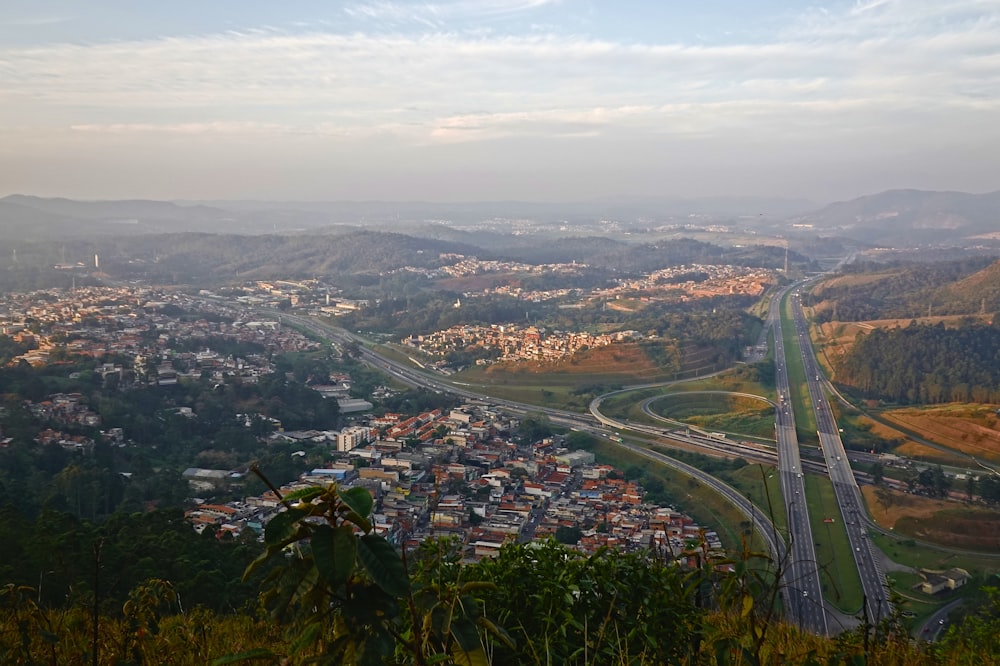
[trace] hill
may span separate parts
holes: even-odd
[[[938,316],[972,315],[1000,311],[1000,262],[988,256],[955,261],[885,265],[881,264],[848,265],[840,274],[818,283],[805,301],[814,307],[814,316],[818,322],[839,321],[843,322],[917,318],[933,315]]]
[[[1000,311],[1000,259],[981,270],[951,284],[942,286],[938,293],[939,301],[952,303],[968,311],[973,312],[977,311],[993,312]]]
[[[792,218],[790,222],[800,225],[808,225],[817,230],[846,236],[863,242],[893,246],[909,246],[940,243],[955,244],[981,236],[994,235],[1000,227],[1000,191],[983,194],[973,194],[958,192],[901,189],[888,191],[831,204],[811,213]]]

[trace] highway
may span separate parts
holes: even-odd
[[[798,619],[802,629],[828,636],[829,630],[809,514],[806,502],[803,475],[795,424],[795,415],[791,405],[789,384],[780,313],[781,302],[790,287],[773,296],[768,315],[768,325],[774,332],[775,358],[775,382],[779,402],[775,424],[779,471],[782,491],[786,506],[789,535],[789,557],[785,584],[791,591],[790,616]]]
[[[362,340],[346,330],[322,324],[310,318],[282,313],[282,318],[306,329],[318,337],[334,341],[340,344],[359,343],[359,355],[363,361],[376,367],[405,383],[414,386],[449,392],[467,398],[485,400],[516,413],[543,413],[555,422],[606,437],[603,423],[593,416],[501,399],[461,388],[412,369],[392,359],[383,356],[361,345]],[[785,562],[786,550],[784,541],[771,520],[738,491],[727,484],[696,468],[663,454],[625,442],[613,442],[618,446],[629,450],[645,458],[664,464],[687,474],[703,483],[730,501],[753,525],[755,530],[764,539],[775,562]],[[646,434],[659,438],[666,436],[662,430],[645,426]],[[638,428],[638,426],[621,424],[616,427]]]
[[[829,635],[829,630],[804,489],[803,468],[789,396],[789,386],[779,311],[784,291],[772,300],[767,323],[775,332],[776,388],[779,396],[776,413],[777,460],[782,491],[785,498],[790,540],[787,547],[769,517],[733,488],[696,468],[663,454],[625,442],[614,443],[639,455],[682,471],[710,487],[734,504],[753,524],[755,529],[767,542],[775,561],[783,565],[783,595],[789,619],[811,633]],[[719,455],[738,456],[774,463],[774,452],[681,429],[662,428],[612,419],[600,413],[599,404],[605,396],[595,399],[588,415],[492,397],[416,370],[364,347],[362,339],[345,330],[319,323],[307,317],[283,314],[284,318],[323,338],[343,344],[358,343],[359,358],[407,384],[451,393],[468,398],[485,400],[516,413],[543,413],[556,423],[607,437],[604,426],[654,438],[665,438],[695,446]],[[825,401],[804,317],[796,300],[796,324],[811,397],[815,409],[826,464],[807,461],[807,470],[830,474],[855,556],[872,619],[876,621],[887,616],[890,609],[886,598],[884,578],[865,532],[866,520],[859,489],[847,460],[829,405]]]
[[[860,578],[865,598],[866,613],[872,622],[877,623],[891,615],[888,589],[880,558],[876,556],[875,548],[867,537],[867,515],[861,493],[851,467],[831,408],[823,390],[823,383],[810,338],[808,325],[803,312],[798,294],[794,292],[791,297],[793,320],[807,382],[809,396],[816,419],[819,440],[847,534],[851,549]]]

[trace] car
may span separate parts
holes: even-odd
[[[803,591],[803,597],[808,597],[808,591],[804,590]]]
[[[861,551],[860,547],[856,547],[856,551],[859,552]]]

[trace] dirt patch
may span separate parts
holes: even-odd
[[[994,461],[1000,461],[1000,421],[993,406],[959,404],[920,409],[900,409],[882,413],[883,418],[935,442],[959,452]]]
[[[970,460],[966,457],[957,453],[951,454],[929,446],[913,441],[908,440],[893,450],[896,455],[942,464],[961,466],[970,464]]]
[[[993,551],[1000,547],[1000,511],[969,507],[962,507],[953,502],[922,497],[888,489],[865,486],[862,490],[873,518],[883,527],[892,527],[894,531],[900,534],[952,547],[972,550]]]
[[[646,352],[642,345],[635,343],[620,343],[588,350],[561,361],[523,361],[495,364],[482,371],[484,375],[496,380],[505,376],[523,379],[527,377],[537,378],[546,377],[546,382],[555,384],[565,383],[569,377],[574,381],[586,376],[588,380],[629,384],[664,381],[706,372],[717,369],[714,363],[718,351],[708,348],[684,347],[677,351],[681,360],[680,368],[659,366]]]
[[[495,376],[504,374],[513,375],[555,374],[578,375],[593,375],[597,377],[619,378],[628,378],[655,375],[662,372],[651,360],[639,345],[624,343],[589,350],[575,355],[570,359],[555,362],[537,361],[525,361],[497,364],[488,368],[485,374]]]
[[[897,523],[896,531],[906,533],[918,538],[963,549],[987,551],[995,552],[1000,545],[1000,513],[971,509],[966,511],[956,510],[943,511],[924,519],[906,518],[900,519]]]
[[[854,274],[842,275],[832,278],[824,280],[813,289],[814,294],[821,295],[826,289],[830,288],[860,286],[876,283],[898,274],[900,271],[888,272],[865,274]]]
[[[861,489],[867,503],[872,516],[878,524],[884,527],[895,527],[897,522],[903,518],[924,519],[929,518],[939,512],[953,507],[952,503],[942,500],[932,499],[884,488],[877,488],[873,486],[862,486]]]

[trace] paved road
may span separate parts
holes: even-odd
[[[359,344],[358,352],[362,360],[411,385],[454,393],[469,398],[485,398],[496,404],[516,412],[542,412],[554,421],[598,433],[602,423],[592,416],[494,398],[441,381],[374,352]],[[784,540],[768,516],[731,486],[696,468],[666,455],[624,442],[614,442],[618,445],[648,459],[656,461],[682,471],[704,483],[734,504],[753,524],[756,530],[767,542],[775,562],[787,563],[789,559]],[[804,628],[817,633],[827,634],[826,617],[818,584],[812,581],[817,577],[808,571],[810,562],[815,570],[815,555],[790,559],[793,563],[785,579],[783,595],[792,617]],[[360,343],[361,339],[345,330],[317,322],[307,317],[285,314],[284,318],[324,338],[333,340],[341,344]],[[794,521],[799,522],[804,517],[808,522],[808,514],[804,511],[794,511]],[[635,424],[620,424],[616,427],[636,428]],[[811,547],[813,538],[799,539]],[[793,476],[797,481],[801,486],[801,476]],[[661,430],[655,435],[664,436]],[[794,446],[796,457],[799,450]],[[800,468],[797,461],[794,468]]]
[[[875,547],[867,537],[866,514],[861,493],[851,467],[831,408],[823,390],[823,383],[810,338],[808,324],[805,318],[798,295],[793,293],[791,300],[795,330],[805,371],[809,395],[815,416],[820,444],[844,524],[865,597],[865,609],[870,620],[876,623],[890,616],[892,610],[889,600],[888,589],[880,558],[874,555]]]
[[[775,383],[779,398],[776,420],[776,434],[780,480],[786,507],[790,543],[789,550],[788,573],[784,582],[792,591],[791,617],[797,618],[802,628],[815,633],[829,635],[829,630],[809,514],[806,504],[803,475],[795,424],[795,416],[791,404],[780,313],[780,307],[787,288],[772,298],[768,316],[769,327],[774,331],[775,349]]]

